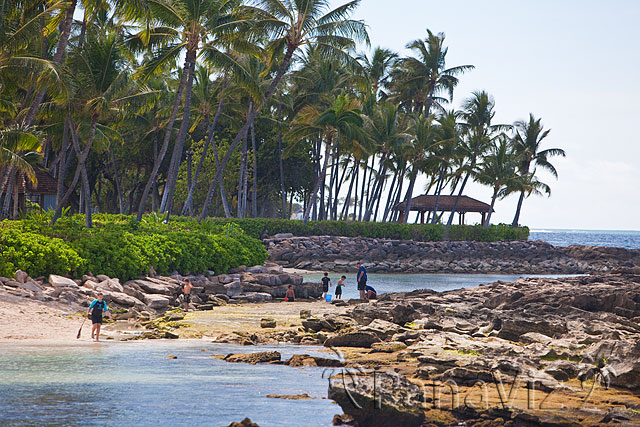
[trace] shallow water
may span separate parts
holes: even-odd
[[[439,292],[457,289],[473,287],[483,284],[488,284],[497,281],[511,282],[523,277],[564,277],[568,275],[517,275],[495,274],[395,274],[368,273],[368,283],[379,293],[402,292],[408,292],[418,289],[431,289]],[[356,273],[346,273],[346,285],[343,289],[343,299],[358,298],[359,294],[356,288]],[[324,273],[304,273],[304,280],[310,282],[319,282]],[[334,294],[336,283],[342,274],[328,272],[334,286],[330,290],[329,294]]]
[[[343,411],[326,398],[328,385],[325,368],[293,368],[286,366],[233,364],[211,357],[216,354],[273,350],[281,351],[284,360],[295,353],[319,354],[321,348],[305,346],[272,346],[248,347],[182,340],[91,344],[72,346],[0,345],[0,425],[193,425],[224,426],[247,417],[261,426],[298,426],[303,419],[306,426],[329,426],[334,415]],[[308,394],[315,399],[294,401],[264,397],[269,394]],[[169,353],[177,356],[176,360],[166,359]],[[323,352],[324,357],[332,356]]]

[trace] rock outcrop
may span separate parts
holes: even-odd
[[[336,351],[348,354],[345,372],[332,378],[329,394],[359,425],[393,425],[393,419],[403,419],[403,425],[538,425],[599,425],[622,420],[629,425],[640,425],[640,274],[597,274],[583,277],[521,279],[513,283],[497,282],[486,286],[440,293],[428,290],[382,295],[378,301],[355,306],[340,317],[352,320],[333,332],[323,331],[326,336],[325,345],[337,346]],[[350,338],[365,335],[375,335],[378,342],[370,342],[366,349],[353,349]],[[399,312],[412,313],[409,317],[393,315]],[[319,326],[324,319],[314,320]]]
[[[312,236],[304,237],[269,238],[263,241],[269,252],[271,261],[287,267],[323,271],[355,271],[356,261],[367,263],[369,272],[434,273],[442,272],[457,273],[514,273],[543,274],[547,273],[574,274],[605,272],[621,267],[628,268],[640,265],[640,250],[585,246],[555,247],[548,243],[539,241],[473,242],[462,241],[426,242],[349,237]]]

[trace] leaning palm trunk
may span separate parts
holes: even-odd
[[[486,230],[490,224],[490,222],[493,210],[497,197],[499,190],[499,186],[494,186],[494,189],[491,201],[490,208],[490,209],[487,215],[485,223],[484,222],[483,226]]]
[[[282,156],[283,153],[282,148],[282,140],[283,136],[281,130],[279,130],[278,137],[278,145],[279,167],[280,179],[282,212],[281,213],[283,219],[287,219],[286,212],[286,195],[284,177],[283,159]],[[282,120],[282,106],[281,103],[278,107],[278,121]]]
[[[155,160],[149,179],[146,184],[141,197],[138,209],[137,217],[137,221],[141,221],[150,190],[156,184],[157,174],[167,152],[175,120],[176,119],[185,84],[187,79],[188,71],[185,64],[174,102],[172,113],[169,120],[162,147]]]
[[[193,203],[193,197],[198,179],[202,169],[209,147],[213,142],[214,150],[215,146],[214,134],[223,106],[224,99],[221,99],[212,124],[208,128],[208,133],[206,142],[195,172],[192,181],[190,184],[188,195],[182,210],[181,215],[186,216]],[[216,152],[216,167],[218,167],[217,154]]]
[[[119,212],[121,215],[125,213],[122,193],[119,181],[115,155],[112,143],[110,145],[110,151],[111,157],[114,176],[114,182],[119,204]]]
[[[57,204],[51,223],[53,226],[60,217],[62,211],[62,207],[66,204],[69,198],[74,191],[82,173],[83,168],[93,143],[95,136],[98,118],[93,116],[88,139],[86,145],[82,151],[79,150],[79,144],[77,140],[77,134],[73,122],[70,122],[71,137],[76,153],[78,163],[76,169],[72,182],[60,201]],[[76,144],[78,144],[77,150],[76,148]]]
[[[413,170],[411,175],[408,189],[406,194],[405,201],[405,210],[402,219],[401,223],[408,223],[408,220],[412,202],[412,197],[413,191],[415,184],[417,178],[418,172],[417,170]]]
[[[212,200],[215,188],[222,176],[222,174],[229,160],[243,137],[247,133],[249,126],[253,123],[259,112],[271,96],[289,67],[295,49],[288,48],[283,59],[283,61],[274,78],[264,94],[261,104],[249,113],[246,121],[244,125],[240,130],[234,139],[223,159],[210,186],[199,220],[201,221],[206,217],[209,206]]]
[[[470,170],[466,175],[462,182],[460,189],[457,195],[450,215],[447,224],[447,229],[450,227],[453,221],[454,215],[457,209],[459,201],[461,197],[465,187],[471,174]],[[473,161],[471,165],[472,169],[475,165],[475,161]]]
[[[352,178],[351,178],[346,198],[344,204],[340,219],[346,220],[348,217],[348,210],[350,205],[351,199],[352,189],[353,189],[357,174],[357,171],[359,167],[359,160],[355,157],[354,164],[352,171]]]
[[[1,219],[5,219],[8,218],[10,210],[10,205],[13,195],[13,189],[15,185],[17,171],[13,168],[10,168],[10,175],[7,190],[5,193],[5,197],[3,206],[2,211]]]
[[[187,52],[185,67],[187,67],[187,74],[188,72],[185,95],[183,118],[177,135],[169,171],[167,177],[167,187],[163,193],[163,197],[160,208],[160,212],[166,212],[165,223],[169,220],[170,215],[173,203],[173,199],[179,168],[181,162],[184,143],[189,125],[192,91],[194,77],[196,58],[195,59],[196,51],[191,52]]]
[[[321,185],[324,184],[332,144],[332,138],[328,136],[326,144],[325,152],[322,169],[321,168],[320,175],[317,180],[312,193],[306,210],[304,214],[304,224],[308,223],[309,219],[310,209],[311,205],[315,204],[316,199]]]
[[[512,223],[512,227],[517,227],[519,222],[519,218],[521,211],[522,204],[525,197],[525,191],[522,191],[519,198],[515,215],[514,219]]]
[[[251,130],[252,149],[253,155],[253,165],[252,182],[253,186],[252,197],[252,217],[256,218],[258,216],[257,205],[257,156],[255,134],[255,127],[252,123]]]

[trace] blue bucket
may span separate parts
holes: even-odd
[[[325,298],[326,302],[331,302],[332,298],[332,295],[328,294],[327,293]]]

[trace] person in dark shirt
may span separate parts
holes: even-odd
[[[330,286],[332,286],[331,280],[328,278],[328,274],[326,271],[323,278],[321,279],[322,283],[323,290],[322,299],[326,301],[326,296],[329,291]]]
[[[103,299],[103,295],[101,292],[97,294],[97,299],[93,300],[89,307],[87,311],[87,315],[91,315],[92,325],[92,331],[91,336],[94,341],[98,342],[100,333],[101,326],[103,322],[103,312],[107,312],[110,319],[112,314],[107,310],[109,310],[106,303]]]
[[[367,275],[366,268],[359,261],[357,264],[358,271],[357,274],[357,288],[360,293],[360,300],[366,300],[365,289],[367,281]]]

